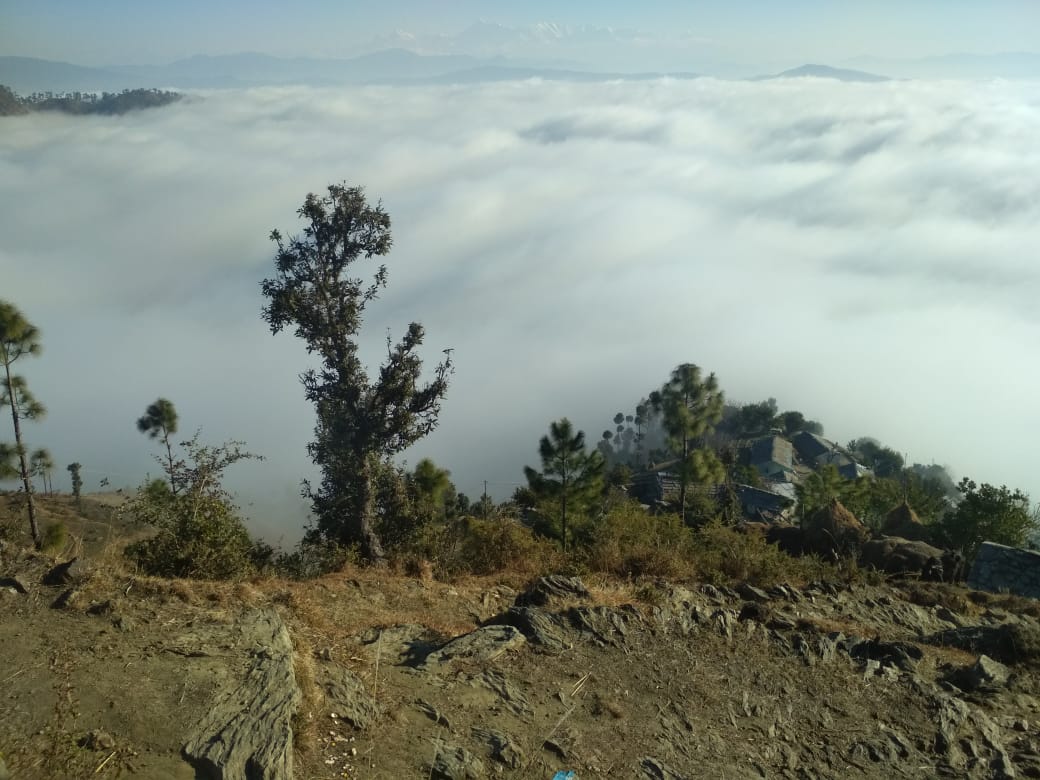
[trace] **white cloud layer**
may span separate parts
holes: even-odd
[[[383,201],[395,224],[388,291],[369,313],[364,334],[375,361],[387,328],[399,335],[412,318],[425,323],[429,365],[452,346],[458,367],[438,431],[407,457],[430,455],[452,470],[460,489],[476,497],[486,478],[499,498],[509,494],[551,420],[568,415],[595,440],[617,410],[627,409],[687,360],[717,373],[731,400],[754,401],[770,396],[823,422],[832,438],[872,435],[917,461],[947,463],[958,474],[1023,487],[1040,499],[1031,438],[1040,427],[1037,300],[1040,296],[1040,84],[905,82],[854,84],[812,80],[737,83],[708,80],[583,85],[533,82],[437,88],[279,89],[215,93],[166,108],[113,119],[38,115],[0,120],[0,298],[12,300],[45,332],[45,356],[19,365],[52,414],[28,430],[32,446],[49,446],[60,464],[81,460],[91,488],[102,475],[131,486],[148,470],[150,443],[134,430],[134,419],[160,394],[177,403],[184,432],[202,426],[205,439],[242,438],[269,460],[239,467],[234,482],[258,527],[294,538],[306,509],[297,497],[313,420],[295,377],[307,363],[302,345],[289,336],[271,337],[260,319],[259,281],[273,268],[269,230],[296,231],[295,211],[306,193],[346,179]]]

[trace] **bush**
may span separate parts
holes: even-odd
[[[126,555],[137,563],[145,573],[157,576],[208,579],[232,579],[246,576],[254,570],[253,558],[254,546],[244,525],[230,502],[211,496],[172,495],[168,490],[164,496],[153,488],[146,488],[128,503],[127,509],[136,519],[157,529],[156,536],[128,545]]]
[[[68,536],[67,526],[61,521],[48,524],[44,529],[42,541],[42,549],[51,552],[59,552],[63,550],[66,544]]]
[[[253,572],[257,562],[270,557],[271,550],[252,541],[229,495],[221,485],[222,472],[230,465],[244,459],[259,459],[255,455],[242,451],[240,442],[229,442],[216,447],[199,445],[199,433],[182,445],[189,457],[163,465],[169,481],[154,480],[140,488],[135,497],[122,506],[119,513],[156,529],[155,536],[129,545],[124,552],[147,573],[158,576],[209,579],[231,579],[243,577]]]
[[[541,573],[561,564],[564,558],[552,541],[538,536],[529,528],[511,519],[481,519],[473,517],[465,517],[450,522],[430,523],[422,528],[413,543],[401,551],[402,562],[415,568],[415,560],[432,562],[435,577],[442,579],[470,574],[485,575],[506,571],[529,574]]]
[[[816,557],[793,558],[757,534],[742,534],[714,522],[695,532],[694,546],[695,550],[694,561],[697,577],[713,584],[723,584],[731,582],[746,582],[758,586],[768,586],[784,582],[799,583],[821,578],[828,573],[835,573]]]
[[[291,552],[278,554],[273,558],[272,568],[276,573],[295,579],[308,579],[339,571],[350,564],[358,564],[361,558],[360,549],[357,545],[347,547],[328,541],[318,541],[305,539]]]
[[[629,501],[613,506],[595,525],[584,548],[577,550],[577,555],[583,558],[588,569],[623,577],[636,576],[684,577],[692,574],[693,546],[693,533],[682,524],[678,515],[670,514],[652,515],[633,502]]]

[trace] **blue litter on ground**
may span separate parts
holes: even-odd
[[[560,770],[562,771],[557,771],[552,780],[577,780],[576,772],[572,771],[564,771]]]

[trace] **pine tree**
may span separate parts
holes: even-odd
[[[678,471],[680,479],[680,516],[685,524],[688,488],[692,484],[707,484],[724,479],[724,468],[713,452],[700,446],[703,438],[712,432],[715,424],[722,418],[724,399],[714,373],[702,380],[700,368],[688,362],[675,368],[669,381],[651,395],[650,402],[653,409],[662,414],[662,424],[669,437],[669,444],[678,460]]]
[[[38,329],[29,322],[14,305],[0,300],[0,362],[3,366],[4,374],[0,388],[0,408],[10,406],[15,436],[15,449],[18,460],[18,470],[27,498],[27,505],[31,535],[37,549],[42,548],[42,538],[37,520],[30,469],[21,429],[21,421],[38,419],[45,414],[44,407],[30,394],[24,377],[12,374],[12,366],[20,358],[29,355],[38,355],[42,348]]]
[[[529,466],[524,469],[530,488],[537,498],[550,503],[558,509],[561,526],[561,542],[563,550],[567,550],[568,515],[583,511],[591,500],[602,492],[605,466],[605,461],[599,452],[586,452],[584,432],[574,432],[571,422],[565,417],[558,421],[551,423],[548,435],[541,438],[539,448],[542,464],[540,472]]]
[[[167,472],[171,481],[170,485],[172,493],[176,496],[178,489],[175,479],[174,461],[170,436],[178,431],[178,416],[173,403],[165,398],[159,398],[147,407],[144,415],[138,419],[136,424],[139,431],[146,434],[150,439],[160,439],[165,446],[167,453]]]

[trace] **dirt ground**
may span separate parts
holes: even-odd
[[[244,616],[256,608],[276,610],[290,630],[302,703],[294,719],[296,778],[551,778],[557,770],[573,770],[578,778],[747,778],[1040,777],[1040,692],[1037,603],[981,596],[948,586],[816,584],[770,590],[720,589],[695,583],[585,581],[589,592],[516,607],[531,583],[509,577],[441,583],[357,569],[302,583],[269,578],[236,584],[163,580],[133,575],[112,551],[112,539],[135,529],[104,529],[100,516],[72,532],[97,539],[77,542],[83,565],[62,585],[43,585],[45,575],[68,554],[40,555],[8,541],[0,556],[0,670],[0,755],[12,778],[196,778],[181,751],[194,726],[243,678],[255,647]],[[999,656],[995,677],[964,682],[983,650]]]

